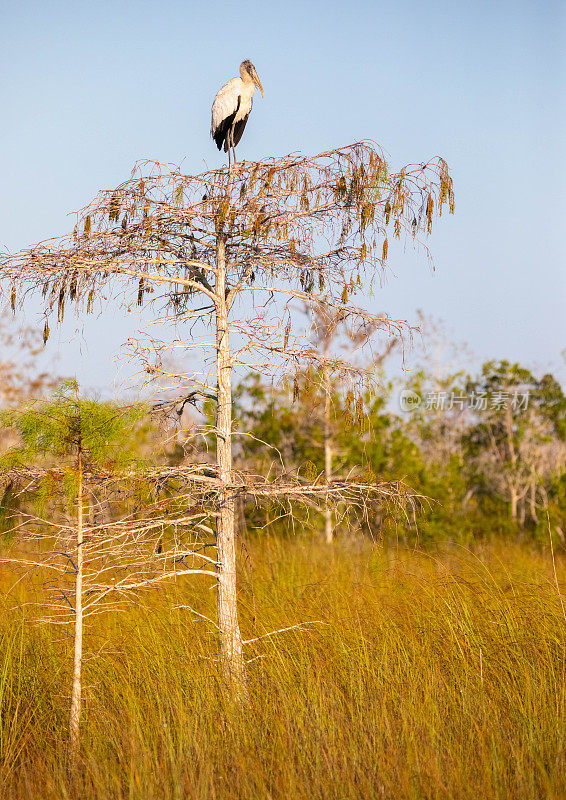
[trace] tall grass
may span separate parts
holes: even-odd
[[[71,792],[65,763],[72,643],[66,632],[35,624],[33,608],[22,604],[41,595],[8,595],[0,623],[0,793],[9,798],[215,798],[321,798],[440,798],[563,799],[566,795],[565,705],[566,627],[549,554],[516,545],[491,545],[475,552],[453,549],[434,555],[388,549],[367,543],[336,543],[334,549],[307,541],[266,539],[242,544],[240,576],[242,627],[247,639],[313,619],[321,622],[249,643],[250,703],[244,708],[231,707],[223,698],[215,656],[214,629],[178,605],[189,604],[202,614],[213,614],[214,596],[206,582],[182,583],[158,594],[145,595],[137,607],[90,620],[85,636],[85,707],[78,775]],[[563,585],[566,568],[557,560],[557,579]]]

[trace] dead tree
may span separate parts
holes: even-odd
[[[17,443],[4,454],[1,461],[0,488],[5,488],[0,506],[4,530],[15,543],[11,553],[0,558],[21,573],[48,572],[51,593],[40,606],[50,622],[73,626],[73,662],[69,728],[70,764],[75,766],[80,740],[83,647],[85,618],[121,603],[140,591],[189,574],[214,576],[214,559],[206,555],[200,538],[211,529],[205,524],[206,514],[194,495],[145,503],[141,510],[120,513],[113,519],[96,525],[93,506],[96,498],[119,509],[123,499],[143,491],[150,499],[161,476],[142,464],[136,446],[136,429],[146,411],[143,406],[121,408],[112,403],[102,403],[80,397],[76,381],[62,382],[53,397],[1,413],[1,423],[17,431]],[[49,511],[33,512],[33,498],[40,498]],[[66,500],[77,508],[69,520]],[[25,498],[25,509],[18,508],[13,500]],[[164,530],[174,531],[163,541]],[[6,487],[10,488],[11,502],[7,501]]]
[[[177,495],[173,504],[170,500],[148,503],[141,513],[126,513],[102,524],[87,524],[85,519],[90,497],[102,491],[114,506],[127,488],[131,491],[144,479],[151,481],[154,476],[120,475],[84,469],[83,452],[79,449],[76,456],[77,502],[76,520],[66,520],[64,515],[51,513],[47,516],[19,510],[12,533],[16,539],[9,552],[0,557],[0,564],[9,565],[15,574],[14,585],[27,577],[41,576],[46,591],[41,600],[34,604],[40,607],[39,622],[73,629],[73,661],[69,723],[69,761],[71,769],[75,767],[80,746],[80,729],[83,679],[82,670],[84,639],[92,616],[119,610],[139,598],[140,594],[187,576],[203,575],[215,578],[215,559],[206,554],[206,541],[211,530],[207,524],[207,514],[196,503],[194,493]],[[65,471],[21,468],[4,471],[1,483],[9,481],[16,492],[24,492],[29,496],[45,479],[62,484]]]
[[[310,337],[315,345],[322,353],[324,364],[318,381],[324,400],[323,415],[324,445],[324,479],[327,486],[333,481],[334,440],[334,427],[332,417],[332,396],[345,372],[346,380],[353,374],[366,377],[370,382],[375,371],[395,348],[398,342],[395,337],[391,337],[383,349],[376,351],[373,347],[369,363],[364,366],[356,367],[351,361],[352,350],[356,351],[372,341],[374,335],[379,333],[382,326],[378,324],[368,324],[364,322],[359,326],[340,310],[330,309],[321,304],[314,307],[311,305],[306,307],[311,316],[311,330]],[[333,512],[329,497],[325,499],[324,518],[325,538],[326,544],[332,544],[334,540]],[[345,337],[349,345],[349,359],[345,364],[343,359],[335,357],[331,359],[331,346],[341,333]],[[359,419],[358,423],[363,430],[363,420]],[[311,381],[314,377],[312,373],[306,379]]]
[[[323,503],[330,495],[325,483],[306,485],[298,479],[271,484],[248,475],[235,475],[232,463],[232,376],[235,371],[251,369],[277,378],[309,363],[323,369],[326,359],[293,324],[292,300],[342,313],[347,320],[402,337],[404,324],[360,308],[353,298],[374,283],[386,260],[390,240],[403,238],[421,244],[431,231],[433,216],[441,213],[445,204],[453,211],[453,187],[446,163],[440,158],[390,173],[380,150],[366,141],[310,157],[293,155],[190,175],[157,162],[138,163],[130,179],[111,191],[103,192],[79,214],[73,235],[0,259],[0,277],[19,302],[30,288],[44,293],[46,316],[54,312],[60,320],[69,301],[87,312],[110,295],[151,307],[165,334],[132,338],[131,353],[142,361],[148,378],[176,391],[180,401],[196,402],[204,394],[216,402],[216,468],[208,486],[216,520],[218,603],[221,660],[234,697],[245,695],[245,666],[236,603],[235,497],[239,494]],[[349,482],[335,484],[329,498],[361,503],[369,495],[395,496],[397,487]],[[168,354],[185,355],[186,371],[168,369]]]

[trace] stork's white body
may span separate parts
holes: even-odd
[[[241,77],[235,77],[228,81],[218,92],[215,97],[212,108],[211,133],[213,137],[215,132],[223,121],[235,113],[237,108],[234,123],[241,121],[249,115],[252,109],[253,101],[252,99],[257,87],[252,81],[244,82]],[[240,104],[238,108],[238,98],[240,98]]]

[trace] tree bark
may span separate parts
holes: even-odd
[[[231,363],[226,296],[225,236],[219,232],[217,240],[217,270],[215,291],[217,296],[216,322],[217,332],[217,410],[216,421],[217,473],[222,486],[219,496],[219,506],[216,530],[218,586],[217,591],[218,621],[220,644],[220,658],[226,682],[234,700],[240,700],[246,697],[246,673],[243,655],[242,639],[238,622],[235,537],[235,501],[232,489],[232,460],[231,437],[232,418]]]
[[[530,488],[529,499],[530,514],[531,518],[535,524],[538,524],[538,517],[536,509],[537,506],[536,501],[537,492],[536,479],[536,474],[533,468],[532,472]]]
[[[331,413],[330,381],[328,367],[324,367],[324,387],[325,395],[324,418],[324,444],[325,466],[325,483],[328,488],[332,475],[332,454]],[[325,509],[324,513],[325,521],[325,537],[326,543],[333,544],[333,535],[332,512],[328,493],[325,499]]]
[[[70,718],[69,725],[69,744],[71,760],[75,760],[79,744],[79,734],[81,707],[82,678],[83,618],[82,598],[83,584],[83,486],[82,455],[80,446],[77,461],[78,475],[76,543],[77,547],[76,558],[75,599],[74,655]]]
[[[511,466],[511,476],[510,480],[511,486],[510,492],[511,512],[511,518],[515,523],[518,518],[518,511],[519,493],[516,488],[517,458],[517,453],[515,447],[513,431],[513,422],[511,408],[508,402],[505,407],[505,427],[507,439],[508,456]]]
[[[518,494],[512,486],[510,493],[510,504],[511,518],[513,521],[517,521],[518,515]]]

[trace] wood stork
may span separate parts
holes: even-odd
[[[235,147],[239,142],[243,134],[246,123],[252,108],[252,98],[257,87],[264,97],[263,88],[254,66],[248,59],[240,64],[240,77],[235,77],[228,81],[217,93],[212,106],[211,135],[220,151],[223,146],[224,152],[228,152],[230,165],[232,149],[235,164],[236,160]]]

